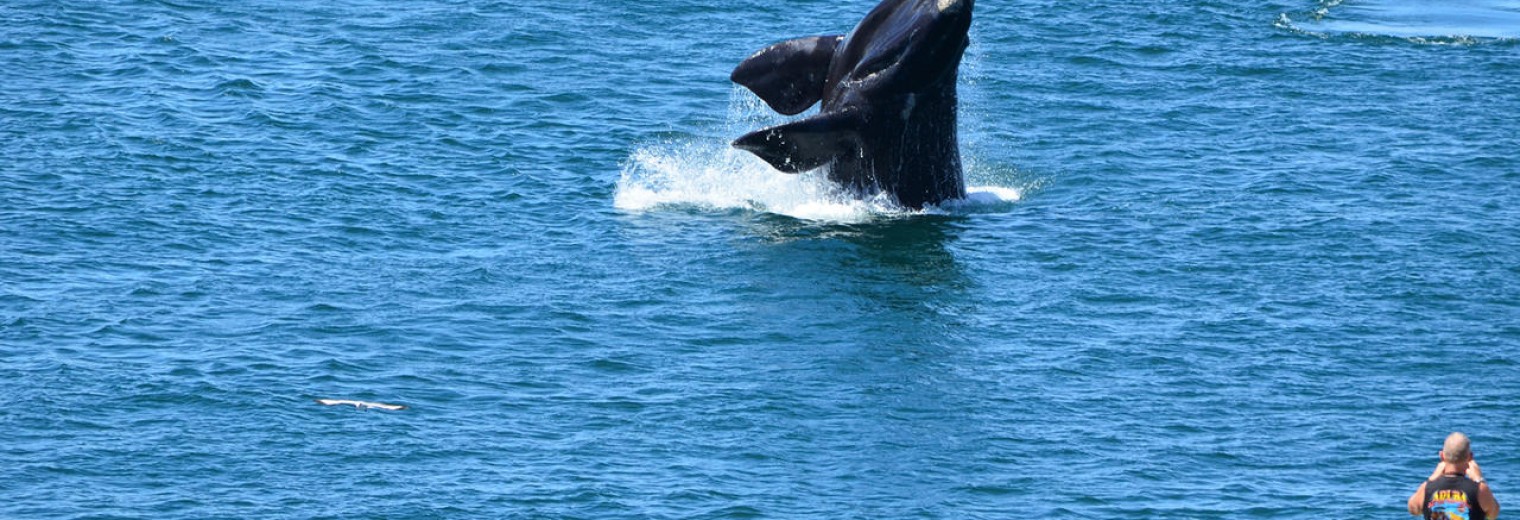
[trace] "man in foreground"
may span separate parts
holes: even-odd
[[[1460,432],[1454,432],[1447,437],[1440,454],[1441,461],[1431,475],[1410,497],[1407,504],[1410,515],[1423,516],[1426,520],[1448,519],[1475,520],[1491,520],[1498,517],[1499,505],[1472,454],[1468,437]]]

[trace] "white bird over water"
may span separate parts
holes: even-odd
[[[326,399],[316,399],[317,403],[328,406],[341,405],[352,405],[359,409],[370,408],[375,408],[394,411],[407,409],[407,407],[403,405],[364,401],[352,400]]]

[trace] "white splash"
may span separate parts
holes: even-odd
[[[659,143],[640,147],[624,162],[614,197],[614,207],[626,211],[654,211],[670,208],[688,208],[766,212],[800,219],[841,223],[860,223],[878,218],[919,214],[955,214],[999,211],[1021,198],[1023,192],[1016,188],[989,186],[970,187],[967,197],[917,211],[904,208],[885,195],[862,200],[843,192],[819,170],[794,175],[778,172],[753,154],[732,148],[722,137],[706,137]],[[727,126],[713,133],[734,136],[783,121],[746,91],[736,91]]]
[[[915,214],[961,214],[996,210],[1019,200],[1022,194],[1020,189],[994,186],[974,186],[969,188],[967,197],[917,211],[905,209],[885,195],[861,200],[842,192],[819,170],[796,175],[781,173],[748,153],[730,148],[727,143],[695,141],[645,147],[635,151],[624,166],[614,197],[614,207],[627,211],[647,211],[676,207],[692,207],[715,210],[741,210],[774,213],[800,219],[844,223],[865,222],[879,217]]]
[[[817,172],[789,175],[775,171],[769,165],[745,152],[731,148],[724,141],[697,141],[644,147],[634,152],[624,166],[613,203],[620,210],[645,211],[668,207],[695,207],[718,210],[736,209],[776,213],[803,219],[853,221],[868,219],[875,212],[868,203],[843,197]]]
[[[994,209],[1017,202],[1022,198],[1022,189],[996,186],[973,186],[968,188],[968,193],[965,199],[946,202],[947,206],[963,208],[972,211]]]

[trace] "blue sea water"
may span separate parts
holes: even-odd
[[[782,119],[726,79],[736,62],[779,38],[846,31],[874,4],[870,0],[258,2],[10,0],[0,5],[0,498],[1,518],[1214,518],[1403,517],[1404,500],[1434,465],[1442,436],[1464,430],[1504,504],[1520,473],[1520,9],[1513,0],[979,2],[961,82],[961,137],[972,198],[917,214],[835,196],[816,175],[786,176],[726,146],[736,135]],[[317,405],[319,397],[406,404],[400,412]]]

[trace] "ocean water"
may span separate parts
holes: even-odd
[[[847,31],[874,4],[870,0],[256,2],[11,0],[0,4],[0,484],[0,518],[1111,518],[1402,518],[1405,498],[1431,469],[1445,433],[1464,430],[1504,504],[1520,474],[1520,9],[1513,0],[980,2],[960,80],[962,145],[972,197],[920,213],[839,197],[817,175],[785,176],[726,146],[734,136],[780,120],[726,77],[753,50],[786,37]],[[400,411],[318,405],[315,399],[355,399],[407,405]]]

